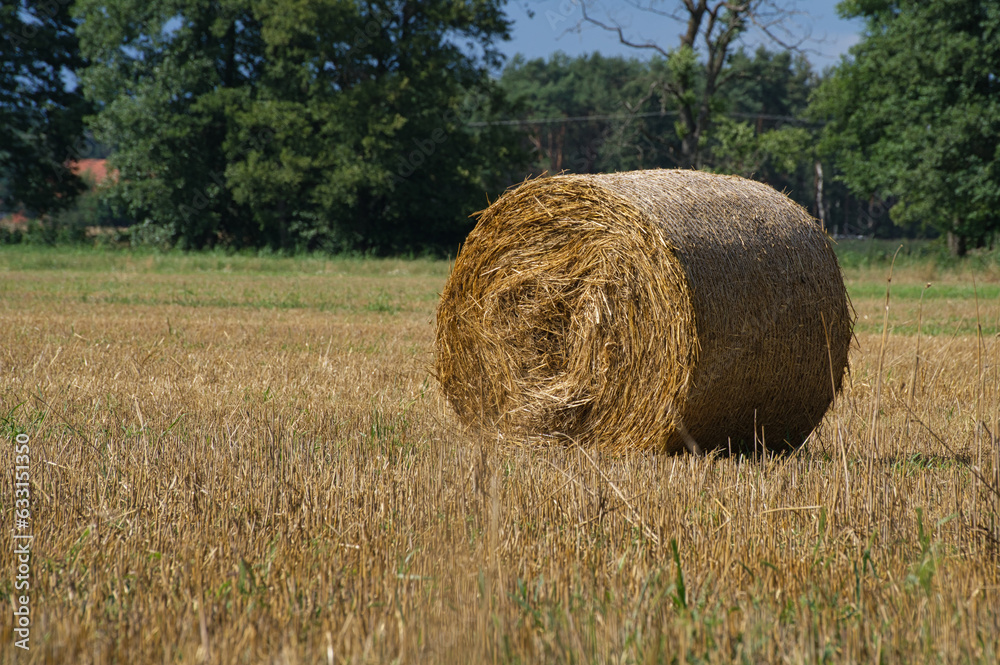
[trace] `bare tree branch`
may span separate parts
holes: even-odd
[[[705,48],[701,82],[694,81],[671,67],[672,74],[660,83],[660,89],[673,100],[677,108],[682,165],[697,168],[702,164],[701,145],[711,126],[715,98],[735,77],[726,70],[728,55],[750,24],[770,40],[788,50],[798,51],[809,35],[797,40],[784,23],[797,12],[781,5],[781,0],[678,0],[672,10],[661,9],[655,0],[626,0],[629,5],[637,10],[664,17],[681,24],[684,30],[679,36],[679,47],[698,51],[700,40]],[[594,5],[596,0],[580,0],[582,19],[580,25],[587,23],[617,35],[620,44],[634,48],[654,51],[668,60],[678,56],[677,48],[666,48],[654,40],[639,41],[630,36],[622,22],[609,16],[607,20],[595,16],[589,5]],[[682,59],[677,65],[684,67]]]
[[[624,34],[624,28],[619,25],[609,25],[590,16],[587,11],[587,7],[585,2],[581,2],[582,14],[585,21],[605,30],[617,33],[620,43],[630,47],[642,49],[651,49],[656,51],[665,57],[669,57],[669,53],[657,44],[651,42],[643,43],[638,43],[630,41]]]

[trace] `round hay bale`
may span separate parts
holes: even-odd
[[[653,170],[601,175],[566,175],[532,180],[510,190],[480,214],[456,261],[437,310],[436,375],[461,420],[519,439],[571,441],[608,450],[649,449],[673,452],[687,448],[748,448],[766,443],[770,449],[800,444],[819,423],[843,380],[852,333],[852,316],[840,269],[826,235],[804,209],[763,183],[688,170]]]

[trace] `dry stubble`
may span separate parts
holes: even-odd
[[[440,264],[336,264],[315,275],[242,272],[160,271],[138,263],[120,274],[20,269],[3,274],[0,397],[6,439],[22,430],[31,436],[35,542],[31,662],[492,662],[511,661],[720,662],[997,661],[1000,596],[997,550],[997,444],[997,341],[967,335],[922,337],[917,383],[912,384],[917,337],[891,335],[886,349],[876,437],[870,432],[880,341],[878,333],[860,333],[842,399],[800,454],[767,459],[675,457],[562,448],[515,448],[463,434],[430,377],[434,303],[447,269]],[[881,317],[880,299],[854,299],[860,316]],[[9,624],[2,623],[0,661],[13,662]],[[0,499],[4,524],[12,522],[9,488]],[[11,547],[0,548],[0,570],[13,570]],[[12,469],[12,446],[2,446],[0,465]],[[9,601],[13,575],[4,573],[0,589]],[[924,302],[923,321],[933,321],[937,305]],[[996,303],[983,304],[983,320],[996,315]]]

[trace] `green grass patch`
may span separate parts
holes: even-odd
[[[973,300],[978,296],[981,303],[997,299],[1000,295],[1000,284],[990,283],[974,285],[970,283],[946,284],[934,284],[925,290],[925,284],[903,283],[892,283],[890,293],[891,301],[919,301],[922,293],[924,301],[935,300]],[[867,281],[848,284],[848,290],[852,299],[884,299],[886,291],[886,282]]]
[[[152,250],[112,250],[93,248],[10,245],[0,247],[0,271],[65,271],[170,274],[222,273],[274,275],[327,275],[348,274],[356,276],[379,276],[403,278],[414,276],[447,276],[450,264],[446,261],[422,258],[375,258],[351,256],[333,256],[319,253],[285,256],[275,254],[239,253],[220,251],[188,252],[177,251],[163,252]]]
[[[291,256],[217,251],[197,252],[105,249],[17,245],[0,247],[0,295],[14,302],[83,303],[144,307],[167,306],[215,308],[305,309],[390,316],[410,312],[433,312],[451,266],[448,261],[420,258],[371,258],[315,254]],[[995,272],[979,272],[975,268],[985,257],[975,256],[951,269],[937,267],[934,242],[912,240],[897,260],[891,291],[890,332],[903,335],[915,335],[922,306],[922,333],[929,335],[977,334],[976,296],[984,335],[995,335],[1000,288]],[[899,242],[865,240],[845,241],[836,246],[844,265],[846,286],[858,313],[856,332],[880,332],[888,266],[878,264]],[[858,268],[862,253],[876,261]],[[927,278],[934,283],[926,289]]]

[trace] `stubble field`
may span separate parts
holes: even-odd
[[[30,439],[31,512],[30,647],[14,648],[15,558],[11,535],[0,549],[0,662],[72,663],[661,662],[966,662],[993,663],[1000,659],[1000,447],[995,440],[1000,416],[1000,272],[907,263],[894,272],[887,330],[883,333],[887,266],[846,270],[859,324],[844,392],[814,436],[799,453],[783,457],[608,456],[594,450],[520,447],[460,428],[431,376],[434,308],[450,266],[432,261],[112,254],[9,248],[0,250],[0,514],[5,534],[14,527],[15,437]]]

